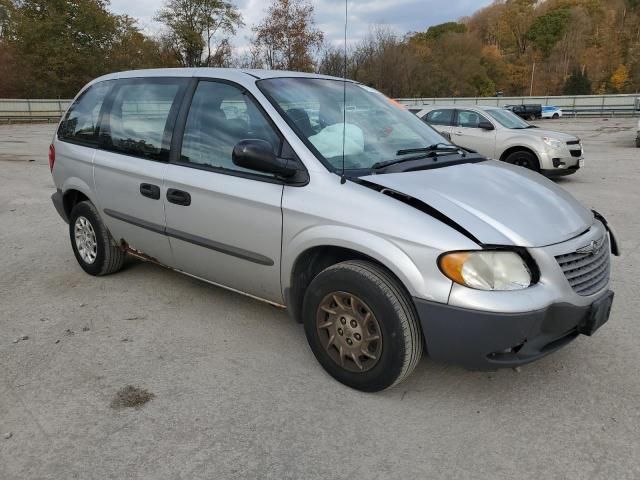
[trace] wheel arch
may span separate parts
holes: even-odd
[[[319,272],[332,265],[348,260],[367,260],[383,268],[392,275],[410,296],[416,296],[417,292],[423,290],[424,278],[418,268],[408,256],[399,248],[387,240],[369,233],[358,231],[358,235],[365,238],[359,243],[348,242],[347,235],[336,235],[331,238],[323,238],[313,242],[297,242],[297,248],[284,249],[292,252],[288,257],[283,257],[282,270],[283,295],[290,314],[296,321],[300,321],[302,304],[306,290],[311,281]]]
[[[78,178],[71,178],[65,182],[62,189],[63,201],[63,206],[68,218],[71,212],[71,211],[76,204],[82,201],[88,200],[98,208],[90,188],[85,182]]]
[[[522,151],[530,153],[535,157],[538,162],[538,167],[541,168],[541,164],[540,159],[535,150],[527,146],[523,145],[516,145],[509,147],[503,151],[499,159],[504,162],[508,156],[514,153]]]

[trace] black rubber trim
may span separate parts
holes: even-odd
[[[594,217],[602,223],[609,234],[610,238],[610,247],[611,253],[615,256],[621,256],[621,248],[619,244],[616,236],[612,228],[608,223],[604,216],[595,210],[592,210]]]
[[[122,221],[145,229],[153,232],[161,234],[166,235],[165,228],[166,227],[150,222],[122,213],[109,209],[104,209],[105,214],[111,217]]]
[[[157,233],[193,244],[228,255],[262,265],[269,266],[274,265],[274,261],[268,257],[246,250],[237,247],[224,244],[201,237],[177,230],[169,228],[143,220],[109,209],[104,209],[104,213],[111,217],[142,228]]]
[[[63,220],[67,223],[69,223],[69,219],[64,208],[63,196],[62,190],[58,189],[51,197],[54,206],[56,210]]]
[[[166,235],[173,238],[174,238],[203,247],[212,250],[262,265],[269,266],[274,265],[274,261],[268,257],[249,251],[236,247],[217,242],[170,228],[166,228]]]

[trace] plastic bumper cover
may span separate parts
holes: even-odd
[[[585,306],[577,306],[566,303],[559,303],[540,310],[522,313],[498,313],[467,309],[418,299],[414,299],[422,327],[429,356],[434,360],[457,364],[472,370],[493,370],[504,367],[514,367],[532,362],[563,347],[581,334],[591,335],[598,328],[607,321],[614,293],[606,290],[592,304]]]
[[[55,208],[58,213],[66,223],[69,223],[69,220],[65,211],[63,203],[63,196],[61,190],[57,190],[51,197],[53,204]]]

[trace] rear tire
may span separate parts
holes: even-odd
[[[389,388],[399,383],[411,374],[421,357],[423,350],[423,337],[415,308],[411,299],[399,282],[388,272],[374,263],[358,260],[339,263],[324,270],[313,279],[306,292],[303,304],[303,318],[306,336],[313,353],[326,371],[338,381],[357,390],[375,392]]]
[[[554,113],[552,117],[552,119],[558,119],[560,118],[558,113]]]
[[[539,172],[540,168],[538,160],[534,154],[528,151],[522,150],[511,153],[503,160],[508,163],[526,168]]]
[[[119,271],[122,267],[126,258],[126,253],[118,246],[102,221],[98,212],[94,205],[88,201],[82,201],[75,205],[71,211],[69,225],[69,232],[72,248],[77,261],[85,272],[91,275],[98,276],[107,275]]]

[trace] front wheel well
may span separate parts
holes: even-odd
[[[63,203],[64,211],[69,219],[74,206],[79,203],[83,201],[88,201],[89,199],[85,194],[77,190],[72,189],[65,192],[63,196]]]
[[[343,247],[331,246],[319,246],[310,248],[299,255],[294,264],[291,274],[291,279],[289,288],[285,292],[285,300],[291,316],[299,323],[302,323],[302,307],[305,293],[313,278],[322,271],[331,266],[349,260],[363,260],[368,261],[377,265],[384,269],[402,285],[402,283],[393,272],[380,262],[373,258],[358,251]]]
[[[540,160],[535,152],[531,149],[527,147],[523,146],[515,146],[509,148],[502,153],[500,157],[500,161],[505,161],[508,157],[510,155],[517,152],[526,152],[532,154],[538,163],[538,167],[540,168]]]

